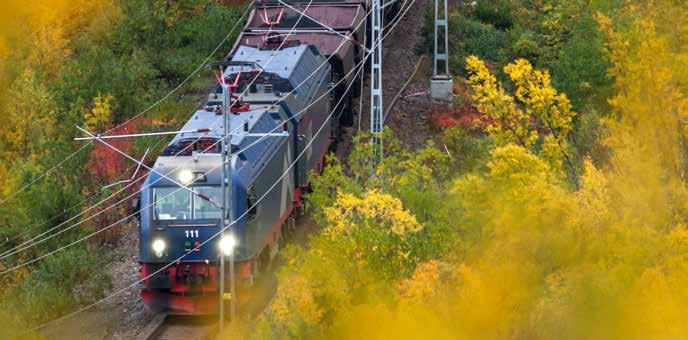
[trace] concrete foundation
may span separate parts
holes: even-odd
[[[450,77],[435,77],[431,79],[430,90],[431,98],[439,100],[447,101],[451,102],[453,98],[453,79]]]

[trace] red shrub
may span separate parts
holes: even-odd
[[[105,183],[117,181],[127,171],[125,157],[101,143],[96,141],[89,157],[89,170],[95,177],[96,181],[107,182]],[[112,139],[105,141],[118,149],[126,153],[130,153],[133,145],[132,140],[127,138],[120,139]],[[116,135],[133,133],[137,130],[135,125],[128,123],[126,127],[116,127],[107,135]]]
[[[486,126],[485,121],[481,115],[471,104],[466,103],[461,105],[457,105],[452,107],[436,107],[433,111],[428,114],[428,119],[431,126],[441,131],[458,125],[469,130],[481,130]]]
[[[132,162],[127,160],[121,155],[98,141],[94,141],[94,145],[88,159],[88,165],[85,179],[88,184],[86,194],[95,198],[92,204],[121,189],[129,183],[120,184],[105,191],[101,190],[104,186],[129,178],[132,174]],[[114,207],[110,207],[135,192],[143,182],[139,181],[120,193],[104,202],[88,213],[92,218],[91,225],[99,230],[106,228],[109,229],[99,234],[93,241],[98,243],[107,242],[114,243],[122,233],[123,226],[121,222],[115,225],[116,222],[129,214],[130,198]],[[106,140],[107,143],[128,154],[132,152],[133,146],[133,140],[128,138]],[[116,127],[106,135],[117,135],[135,133],[138,129],[138,123],[129,122]],[[140,171],[138,177],[144,172]]]

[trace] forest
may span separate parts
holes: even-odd
[[[688,9],[680,1],[498,1],[467,3],[451,10],[449,24],[452,72],[456,78],[454,107],[432,115],[441,137],[420,150],[408,150],[389,132],[385,138],[386,158],[371,177],[367,137],[361,135],[347,160],[333,159],[322,177],[315,179],[309,202],[323,230],[311,239],[309,247],[293,247],[286,252],[287,264],[280,272],[277,296],[256,325],[244,331],[251,338],[606,339],[644,338],[670,339],[688,336],[682,313],[688,309],[688,238],[685,176],[686,172],[687,58]],[[432,39],[418,50],[427,51]]]
[[[410,149],[390,130],[384,131],[385,157],[381,164],[372,164],[370,135],[357,133],[352,152],[343,159],[331,154],[322,176],[313,176],[307,209],[320,227],[305,246],[292,244],[283,250],[275,297],[255,322],[232,325],[241,338],[613,339],[638,338],[676,339],[688,337],[688,324],[682,319],[688,307],[688,202],[686,146],[688,105],[688,7],[679,0],[498,0],[451,3],[449,19],[450,65],[454,80],[454,100],[451,106],[438,105],[427,119],[437,135],[421,149]],[[116,157],[103,162],[103,149],[73,142],[75,123],[97,130],[150,131],[178,126],[195,103],[190,96],[172,96],[138,119],[129,120],[183,81],[226,34],[225,22],[238,20],[242,9],[207,0],[64,0],[32,4],[11,0],[0,13],[0,77],[6,85],[0,97],[0,252],[10,249],[66,220],[106,196],[126,197],[100,188],[119,179],[133,164]],[[0,277],[0,320],[19,327],[44,323],[103,296],[112,281],[96,269],[111,259],[93,250],[112,243],[128,229],[113,229],[66,251]],[[126,215],[126,208],[102,215],[29,251],[0,259],[0,272],[73,241]],[[425,21],[424,42],[417,47],[417,54],[432,54],[432,9],[414,14]],[[192,79],[182,91],[202,94],[208,84],[202,77]],[[158,141],[145,139],[121,147],[141,153]],[[65,166],[38,178],[61,160]],[[72,159],[65,157],[82,148]]]

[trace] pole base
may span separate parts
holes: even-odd
[[[432,100],[433,99],[452,102],[453,96],[453,79],[449,76],[436,76],[431,79],[430,88],[430,92]]]

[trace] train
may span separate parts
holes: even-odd
[[[304,195],[309,187],[309,175],[322,172],[327,153],[335,147],[342,127],[353,125],[353,99],[358,95],[359,81],[352,71],[364,58],[368,16],[372,4],[367,0],[257,0],[253,4],[245,26],[228,54],[217,66],[222,73],[203,108],[195,111],[157,159],[142,186],[135,205],[139,220],[139,258],[142,281],[140,292],[142,300],[151,308],[164,309],[171,313],[196,315],[218,313],[221,258],[231,252],[234,271],[231,276],[226,265],[224,278],[234,277],[236,286],[250,288],[260,278],[278,253],[286,235],[296,228],[295,218],[304,210]],[[229,210],[225,218],[234,218],[230,235],[216,236],[221,231],[222,211],[218,203],[228,201]],[[232,133],[224,151],[220,142],[224,134],[223,118],[229,114],[229,128],[242,133]],[[229,154],[230,178],[223,187],[223,151]],[[222,83],[232,84],[232,99],[225,101]],[[387,11],[399,10],[392,2]],[[276,132],[275,136],[263,137]]]

